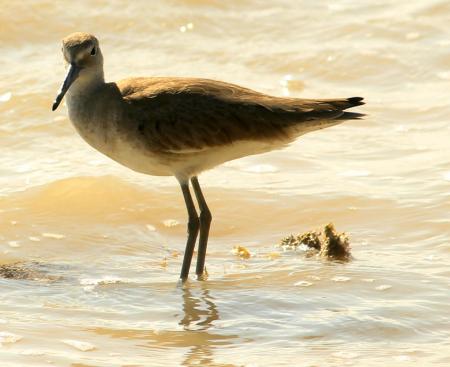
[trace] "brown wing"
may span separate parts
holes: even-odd
[[[231,84],[203,79],[165,78],[143,78],[124,81],[118,84],[125,102],[133,107],[127,109],[132,115],[127,119],[137,125],[135,127],[152,150],[172,152],[199,150],[209,147],[225,145],[241,140],[289,139],[292,126],[311,131],[317,128],[327,120],[335,119],[343,115],[344,109],[363,104],[362,98],[356,97],[347,99],[327,100],[311,100],[273,97]]]

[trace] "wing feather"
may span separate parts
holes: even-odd
[[[324,121],[336,119],[343,115],[343,110],[363,103],[362,98],[356,97],[347,99],[323,100],[314,100],[274,97],[232,84],[204,79],[184,78],[134,78],[117,83],[124,101],[130,106],[126,109],[131,115],[126,120],[137,125],[135,127],[150,149],[163,152],[181,152],[198,151],[210,147],[226,145],[241,140],[285,140],[290,138],[293,126],[310,131],[321,127]]]

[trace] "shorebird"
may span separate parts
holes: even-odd
[[[212,217],[197,177],[200,173],[228,161],[281,148],[287,145],[303,134],[340,123],[344,120],[360,118],[362,114],[345,112],[346,109],[364,104],[362,97],[332,99],[305,99],[276,97],[224,82],[198,78],[161,77],[133,78],[106,83],[104,79],[103,57],[97,38],[90,34],[78,32],[69,35],[62,40],[62,53],[68,69],[65,79],[51,109],[56,110],[65,94],[70,120],[85,141],[100,152],[127,167],[141,173],[158,176],[174,176],[179,182],[188,213],[187,238],[180,278],[183,282],[187,279],[198,234],[199,238],[196,274],[201,279],[204,273],[207,244]],[[198,216],[190,188],[191,183],[200,211]]]

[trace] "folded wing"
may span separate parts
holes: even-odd
[[[272,140],[288,141],[293,139],[298,135],[342,122],[345,109],[364,104],[361,97],[342,99],[315,100],[274,97],[232,84],[204,79],[182,78],[139,78],[123,81],[118,83],[124,102],[134,107],[126,109],[133,115],[126,119],[136,124],[135,128],[152,150],[171,153],[202,150],[206,148],[225,145],[244,140]],[[349,113],[348,118],[355,118],[362,115]]]

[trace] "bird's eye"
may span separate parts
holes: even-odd
[[[95,46],[94,46],[91,51],[90,54],[92,56],[96,55],[96,50]]]

